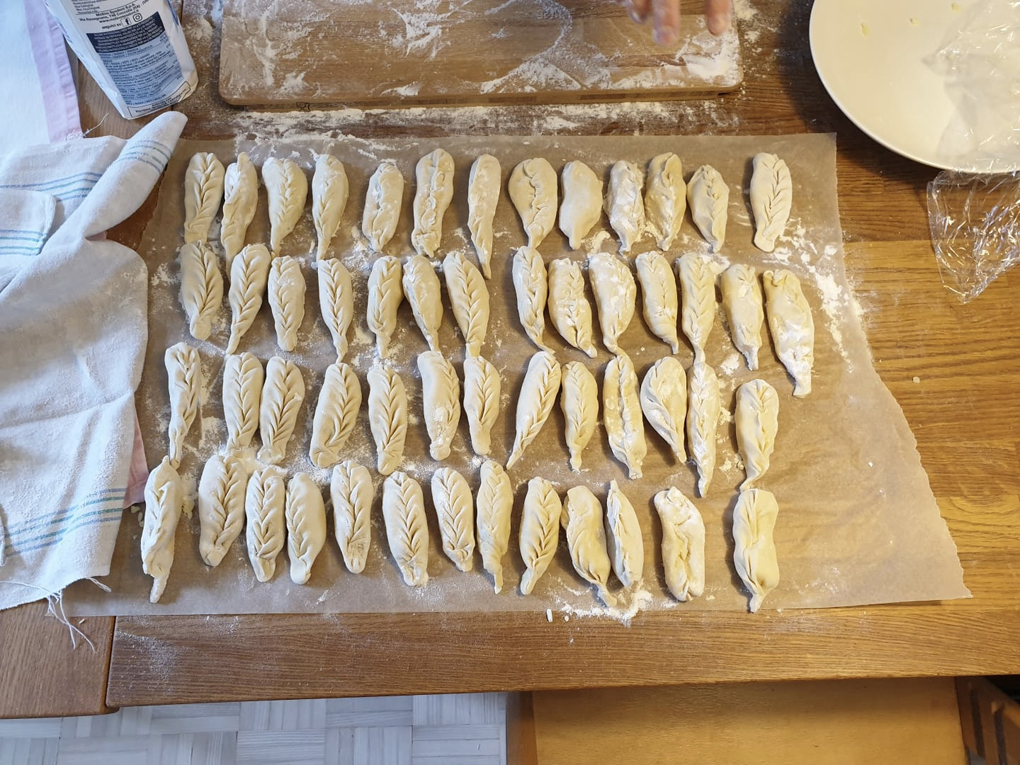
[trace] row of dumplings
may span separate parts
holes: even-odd
[[[287,480],[281,469],[269,465],[248,476],[238,459],[216,455],[208,464],[199,484],[200,556],[209,567],[218,566],[244,528],[248,557],[258,582],[272,580],[278,557],[286,543],[291,581],[304,585],[327,540],[327,510],[321,491],[307,474],[299,473]],[[527,483],[519,534],[519,549],[526,568],[520,584],[521,594],[530,595],[556,554],[562,526],[575,573],[595,587],[599,597],[607,606],[616,606],[616,597],[608,590],[611,571],[627,591],[642,583],[644,572],[644,536],[632,503],[613,480],[604,506],[587,486],[572,486],[562,499],[548,480],[537,477]],[[473,570],[476,538],[484,569],[491,575],[496,594],[503,588],[503,560],[509,548],[513,499],[510,480],[501,466],[490,460],[482,464],[479,488],[474,498],[467,480],[453,468],[438,468],[431,478],[431,493],[446,556],[464,573]],[[670,593],[681,602],[702,595],[705,585],[705,527],[698,509],[680,490],[673,487],[656,494],[653,501],[662,525],[662,551],[665,579]],[[382,509],[390,554],[408,587],[428,584],[429,532],[422,486],[414,478],[398,470],[383,482]],[[166,587],[174,559],[176,530],[182,513],[190,514],[182,481],[167,457],[152,471],[146,485],[146,508],[141,550],[144,572],[154,578],[149,601],[158,602]],[[771,532],[776,513],[775,497],[762,489],[742,491],[734,513],[735,567],[751,595],[752,612],[779,581]],[[335,538],[348,571],[358,575],[364,570],[372,541],[371,512],[375,491],[368,469],[347,460],[334,468],[329,489]]]
[[[645,173],[633,162],[620,160],[610,168],[608,190],[603,195],[603,181],[583,161],[567,161],[559,178],[548,160],[538,157],[520,162],[511,173],[506,188],[532,248],[537,248],[558,222],[572,249],[577,249],[605,212],[620,241],[620,253],[626,255],[640,238],[650,232],[662,250],[669,250],[679,231],[689,204],[695,224],[715,252],[723,246],[727,227],[729,188],[719,172],[709,165],[700,166],[686,183],[680,158],[671,152],[653,157]],[[259,180],[255,167],[244,152],[226,170],[213,153],[194,154],[185,173],[185,243],[205,241],[222,202],[220,237],[229,271],[231,261],[243,247],[247,229],[256,214]],[[411,243],[418,254],[434,258],[441,242],[443,219],[453,197],[454,160],[444,149],[435,149],[417,162]],[[770,253],[789,220],[792,202],[792,185],[788,165],[774,154],[760,153],[753,158],[750,200],[755,226],[754,245]],[[291,159],[268,158],[262,166],[262,179],[268,193],[271,250],[275,257],[303,214],[310,187],[303,170]],[[502,187],[502,169],[497,158],[484,153],[472,163],[467,194],[470,233],[484,277],[490,277],[494,218]],[[317,238],[316,258],[323,259],[339,226],[348,201],[349,183],[343,163],[331,154],[317,154],[311,185],[312,216]],[[393,161],[383,161],[370,179],[362,219],[362,231],[374,251],[381,252],[395,232],[403,203],[404,179]]]

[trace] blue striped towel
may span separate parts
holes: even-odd
[[[129,141],[116,138],[83,139],[36,147],[0,157],[0,610],[58,594],[74,581],[108,574],[129,480],[136,430],[135,398],[147,339],[147,268],[137,253],[104,237],[105,232],[135,213],[156,185],[187,119],[169,112],[152,121]]]

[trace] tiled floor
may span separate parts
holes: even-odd
[[[234,763],[308,765],[505,765],[505,694],[469,694],[461,695],[231,703],[129,708],[106,716],[25,720],[0,720],[0,765],[230,765]]]

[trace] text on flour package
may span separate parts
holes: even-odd
[[[197,73],[178,19],[167,0],[46,0],[47,7],[59,24],[68,43],[123,117],[130,119],[143,116],[181,101],[191,94],[197,86]]]

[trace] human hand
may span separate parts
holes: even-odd
[[[632,19],[638,23],[644,23],[651,15],[653,26],[653,38],[659,45],[669,45],[676,42],[679,30],[680,14],[680,0],[617,0],[618,3],[626,7]],[[705,14],[709,31],[716,36],[723,34],[730,27],[731,9],[731,0],[705,0]]]

